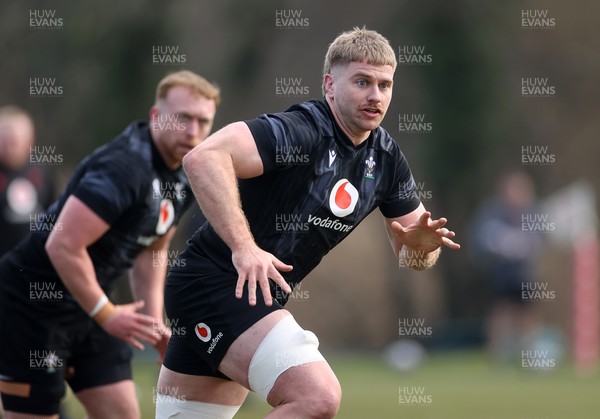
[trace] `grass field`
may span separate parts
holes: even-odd
[[[389,369],[381,360],[374,356],[340,355],[327,357],[341,382],[344,394],[341,409],[338,417],[352,419],[406,418],[411,419],[595,419],[600,417],[600,374],[581,379],[570,367],[560,367],[549,373],[524,372],[516,367],[493,367],[481,353],[447,353],[430,356],[422,367],[412,373],[399,373]],[[158,367],[149,361],[140,361],[135,362],[135,380],[139,387],[139,394],[144,419],[154,417],[153,393]],[[250,419],[259,418],[269,411],[269,406],[251,393],[235,419]],[[69,395],[66,403],[74,419],[85,417],[73,396]]]

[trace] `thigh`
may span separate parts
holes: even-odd
[[[60,400],[65,392],[64,374],[73,338],[86,326],[68,316],[51,315],[46,317],[34,303],[27,304],[1,295],[0,300],[0,334],[2,341],[0,345],[0,390],[5,410],[13,412],[41,415],[52,415],[58,413]]]
[[[161,369],[156,389],[156,393],[167,395],[175,399],[186,401],[184,400],[197,401],[221,405],[238,406],[243,403],[248,393],[248,389],[237,383],[231,380],[209,375],[197,375],[185,374],[171,370],[164,366]]]
[[[112,384],[132,379],[131,365],[132,351],[127,343],[106,333],[101,327],[94,322],[87,336],[72,349],[72,355],[68,363],[69,371],[67,381],[69,385],[76,394],[88,389]]]
[[[237,338],[229,348],[225,356],[219,366],[219,370],[232,379],[247,388],[250,388],[248,381],[248,370],[251,360],[259,346],[267,335],[280,320],[290,315],[287,310],[283,309],[269,314],[258,321]]]
[[[167,349],[165,366],[174,371],[185,374],[198,375],[206,375],[204,371],[196,372],[191,365],[201,359],[214,373],[218,370],[221,362],[233,343],[250,328],[262,319],[282,310],[282,306],[277,301],[271,306],[266,306],[260,297],[255,306],[250,306],[246,298],[238,299],[234,296],[238,276],[235,272],[223,270],[212,261],[198,254],[191,256],[185,255],[187,263],[185,269],[169,272],[165,289],[165,306],[169,324],[174,330]],[[181,348],[182,354],[184,344],[195,354],[191,361],[187,361],[188,366],[184,368],[179,367],[173,363],[173,353]],[[243,295],[247,296],[247,284]],[[174,341],[183,343],[175,345]]]
[[[135,386],[132,380],[125,380],[118,382],[85,389],[76,393],[78,400],[83,404],[89,417],[100,419],[104,418],[109,419],[113,418],[126,419],[136,419],[140,417],[139,405],[137,399]]]

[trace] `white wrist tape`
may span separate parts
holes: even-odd
[[[88,313],[89,317],[93,317],[98,314],[103,307],[109,302],[107,295],[103,295],[98,301],[94,308]]]

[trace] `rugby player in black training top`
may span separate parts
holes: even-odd
[[[38,215],[32,233],[16,249],[5,256],[0,263],[0,387],[7,418],[37,417],[55,418],[66,380],[92,418],[138,418],[140,414],[130,367],[132,352],[128,344],[142,349],[141,340],[152,344],[163,359],[170,332],[163,324],[163,297],[167,251],[179,219],[191,202],[192,193],[181,163],[183,156],[207,137],[210,132],[220,97],[219,88],[188,70],[167,75],[157,86],[156,101],[150,112],[150,122],[134,122],[111,142],[96,150],[82,161],[57,201],[44,214]],[[128,269],[135,303],[114,306],[107,298],[116,282]]]
[[[341,396],[340,383],[318,349],[317,336],[301,328],[283,306],[282,294],[289,293],[320,261],[325,254],[347,236],[373,209],[380,208],[393,251],[408,266],[423,269],[434,265],[442,245],[458,250],[444,218],[433,220],[414,193],[416,185],[408,165],[396,142],[379,126],[390,104],[396,57],[387,40],[376,32],[357,28],[335,38],[326,55],[323,76],[324,100],[299,104],[282,113],[263,115],[255,120],[233,123],[214,134],[185,157],[183,164],[208,222],[194,234],[181,257],[187,264],[169,273],[165,290],[165,307],[170,320],[186,327],[191,332],[170,339],[157,387],[157,418],[168,418],[180,411],[185,418],[233,417],[251,388],[274,407],[267,418],[332,417],[338,412]],[[297,215],[308,228],[283,234],[274,227],[281,214]],[[177,397],[164,390],[177,389]]]

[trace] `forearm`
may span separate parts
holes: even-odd
[[[187,174],[194,193],[205,216],[215,230],[232,251],[254,241],[246,218],[242,210],[236,175],[231,157],[226,153],[214,151],[206,152],[193,152],[187,155],[183,162],[184,168]]]
[[[441,248],[438,248],[430,252],[428,252],[421,250],[414,250],[407,246],[403,246],[399,254],[399,267],[404,268],[409,268],[414,270],[421,271],[433,267],[437,261],[441,252]]]
[[[135,264],[132,268],[129,273],[130,284],[134,300],[143,300],[145,304],[140,312],[151,316],[158,320],[163,320],[164,299],[163,296],[168,261],[167,254],[167,250],[155,250],[151,251],[142,252],[138,257]]]
[[[90,256],[85,248],[77,249],[69,249],[65,247],[57,245],[47,248],[48,255],[54,267],[67,289],[86,313],[92,312],[98,302],[105,294],[98,283]]]

